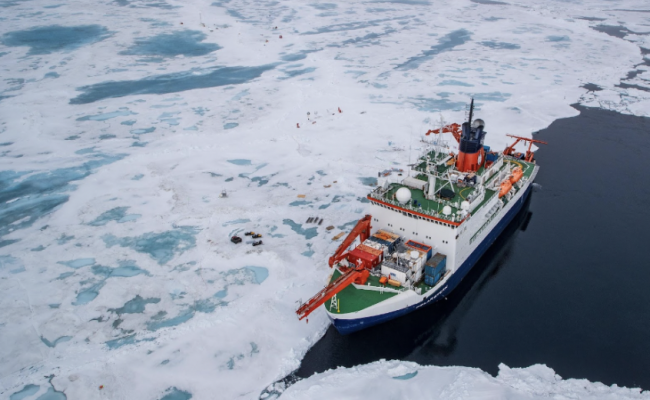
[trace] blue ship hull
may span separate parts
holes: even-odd
[[[422,302],[396,311],[380,315],[365,318],[353,319],[338,319],[329,317],[333,324],[339,332],[344,335],[370,327],[393,319],[409,313],[415,310],[437,301],[449,294],[462,280],[481,257],[500,235],[522,208],[532,189],[532,182],[524,193],[517,201],[508,212],[451,277],[442,289]]]

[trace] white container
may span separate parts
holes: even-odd
[[[381,270],[382,275],[386,276],[390,279],[392,279],[400,282],[401,284],[405,284],[407,279],[406,280],[406,275],[404,272],[398,271],[383,264],[382,263]]]

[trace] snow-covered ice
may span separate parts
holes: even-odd
[[[503,147],[506,133],[529,135],[559,118],[575,115],[574,102],[647,117],[649,108],[647,11],[643,0],[544,1],[529,2],[401,0],[328,2],[224,0],[219,1],[121,0],[88,3],[76,0],[9,0],[0,4],[0,160],[0,338],[0,396],[14,399],[166,399],[257,398],[266,387],[291,372],[329,325],[323,312],[315,312],[306,324],[295,317],[296,304],[321,288],[330,272],[324,260],[337,247],[331,236],[349,227],[366,211],[365,195],[378,170],[405,166],[419,149],[422,134],[436,125],[441,113],[448,122],[462,120],[470,95],[476,99],[478,114],[487,121],[488,145]],[[631,396],[636,392],[579,381],[558,381],[544,366],[512,371],[504,367],[497,379],[463,367],[443,369],[382,361],[350,371],[338,370],[297,384],[285,396],[306,396],[329,379],[348,379],[358,373],[372,383],[393,369],[406,368],[422,394],[457,382],[470,388],[487,385],[500,395],[581,397],[576,384],[614,396]],[[264,234],[262,246],[234,245],[227,238],[250,229]],[[320,226],[304,222],[316,214],[326,221]]]
[[[637,389],[622,388],[615,385],[610,387],[600,383],[593,383],[583,379],[563,379],[551,369],[543,365],[535,365],[525,368],[510,368],[501,363],[496,378],[476,368],[423,366],[411,362],[389,361],[381,360],[373,363],[348,369],[340,368],[315,375],[308,379],[299,382],[284,391],[280,390],[273,393],[281,394],[282,400],[305,399],[317,400],[322,399],[419,399],[424,398],[447,399],[546,399],[550,398],[565,399],[603,400],[608,399],[648,399],[648,394]],[[268,398],[277,397],[269,394]]]

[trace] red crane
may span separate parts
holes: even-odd
[[[363,242],[370,236],[371,224],[370,226],[371,219],[371,215],[366,215],[365,217],[358,221],[357,225],[355,226],[333,255],[329,259],[329,265],[331,268],[335,264],[343,259],[347,256],[347,250],[349,246],[353,243],[357,236],[360,236],[360,241]]]
[[[514,143],[506,148],[503,152],[504,155],[510,156],[514,156],[514,148],[520,141],[529,142],[528,150],[526,152],[524,160],[528,162],[533,162],[534,158],[534,154],[531,150],[533,143],[546,144],[548,143],[543,141],[512,135],[508,134],[507,136],[517,139]]]
[[[440,129],[430,130],[426,132],[426,135],[430,135],[432,133],[436,134],[445,133],[452,133],[453,136],[457,142],[460,142],[461,136],[461,127],[459,124],[453,123],[445,126]],[[442,133],[441,131],[442,128]]]
[[[300,306],[300,307],[296,312],[301,320],[305,318],[328,300],[341,291],[346,288],[349,284],[353,283],[364,285],[367,280],[369,275],[369,271],[363,267],[358,267],[355,269],[351,269],[346,272],[335,280],[309,300]]]
[[[370,274],[368,269],[370,266],[361,263],[353,268],[341,268],[343,274],[314,296],[309,300],[300,306],[296,312],[300,320],[305,318],[328,300],[352,283],[363,285],[365,284]],[[329,260],[330,267],[344,259],[348,254],[348,248],[354,241],[359,236],[362,243],[370,236],[371,227],[370,223],[372,219],[371,215],[367,215],[359,221]]]

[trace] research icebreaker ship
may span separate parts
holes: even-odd
[[[535,163],[531,144],[545,142],[509,135],[517,140],[502,152],[495,152],[483,144],[486,133],[484,120],[472,120],[473,99],[468,120],[461,125],[453,124],[426,132],[436,134],[451,133],[458,143],[458,155],[452,152],[438,140],[432,143],[412,166],[409,176],[391,181],[391,177],[379,177],[377,186],[367,197],[370,202],[371,214],[361,219],[329,260],[329,265],[334,268],[329,284],[296,311],[301,320],[322,305],[336,328],[343,335],[396,318],[441,299],[453,290],[505,228],[525,203],[539,168]],[[522,141],[529,143],[525,154],[514,152],[515,145]],[[358,237],[359,244],[353,247]]]

